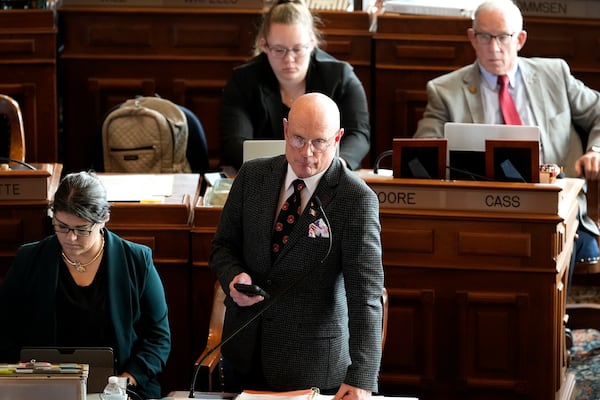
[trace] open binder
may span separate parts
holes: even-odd
[[[318,388],[312,388],[310,389],[282,392],[271,392],[247,390],[243,391],[237,398],[236,400],[317,400],[317,397],[321,397]]]

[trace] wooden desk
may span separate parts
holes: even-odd
[[[23,200],[17,199],[0,201],[0,282],[10,266],[19,246],[25,243],[40,240],[52,232],[47,212],[49,202],[57,188],[61,176],[62,164],[33,164],[40,170],[49,174],[46,185],[47,189],[47,195],[45,199],[33,200]],[[9,176],[14,172],[26,175],[27,171],[0,172],[0,178]]]
[[[407,191],[454,192],[478,192],[483,199],[488,192],[498,196],[523,196],[535,203],[537,195],[554,205],[540,212],[525,212],[493,206],[476,210],[460,210],[461,206],[427,207],[411,204],[407,207],[386,203],[386,196],[380,196],[385,283],[389,294],[389,320],[380,378],[380,390],[385,395],[414,395],[423,400],[472,399],[569,399],[573,392],[574,376],[567,373],[567,354],[565,342],[565,299],[568,266],[577,224],[577,205],[575,198],[584,181],[567,179],[560,183],[561,187],[548,185],[426,181],[365,178],[379,196],[383,185],[400,196]],[[214,279],[207,267],[211,240],[221,209],[197,206],[194,212],[195,220],[192,230],[193,297],[194,305],[210,304]],[[196,338],[206,338],[207,319],[193,324],[200,330],[192,334]],[[205,344],[198,341],[193,348],[198,355]]]
[[[58,10],[64,48],[60,55],[65,78],[61,89],[64,99],[65,164],[68,170],[88,168],[95,155],[101,124],[105,113],[116,104],[138,95],[152,96],[156,93],[190,109],[198,116],[206,132],[210,162],[213,169],[219,164],[220,154],[218,119],[222,90],[234,67],[249,59],[262,10],[152,7],[87,7],[65,6]],[[371,39],[368,13],[321,12],[327,43],[326,50],[336,57],[351,62],[370,97],[371,67]]]
[[[393,137],[413,137],[427,102],[426,83],[432,79],[472,63],[476,57],[466,33],[472,22],[469,18],[391,14],[385,14],[378,17],[378,30],[373,35],[373,95],[370,106],[374,112],[375,139],[372,148],[374,157],[391,148]],[[523,56],[556,57],[564,58],[570,66],[574,75],[593,88],[600,89],[600,75],[595,52],[588,50],[598,47],[600,19],[589,19],[548,18],[525,16],[523,21],[528,34],[527,42],[519,54]]]
[[[173,174],[173,195],[162,204],[147,204],[124,202],[111,203],[111,218],[107,227],[124,238],[150,247],[153,251],[153,258],[164,285],[169,309],[169,317],[172,339],[172,348],[165,371],[160,379],[165,392],[178,388],[189,386],[195,354],[190,353],[191,340],[190,333],[191,327],[190,323],[191,309],[190,295],[191,285],[189,234],[193,215],[193,205],[197,203],[199,174]],[[127,178],[135,179],[136,175],[126,175]],[[111,174],[98,174],[102,177]]]

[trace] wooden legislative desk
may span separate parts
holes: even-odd
[[[62,162],[68,172],[90,168],[99,151],[99,132],[104,115],[112,106],[137,95],[160,95],[188,107],[199,117],[206,131],[211,166],[216,167],[219,162],[218,117],[221,92],[233,68],[249,58],[261,10],[215,8],[93,7],[66,6],[56,10],[3,10],[0,14],[0,92],[14,97],[21,105],[26,133],[27,162]],[[367,168],[378,155],[391,148],[392,137],[412,137],[426,104],[425,86],[428,80],[473,62],[475,54],[465,34],[471,20],[464,18],[392,14],[378,15],[376,32],[370,32],[371,22],[366,12],[318,11],[324,23],[325,50],[352,65],[365,88],[372,117],[372,152],[362,163]],[[524,16],[528,39],[520,54],[524,56],[562,57],[568,62],[575,76],[593,88],[600,89],[600,72],[596,57],[600,33],[600,20]],[[63,106],[59,131],[58,96]]]
[[[58,185],[61,176],[62,164],[33,164],[38,170],[34,171],[28,170],[0,171],[0,284],[6,272],[10,266],[19,246],[25,243],[39,240],[52,232],[47,212],[49,203]],[[28,181],[33,181],[45,195],[39,195],[30,196],[26,194],[31,191],[23,189],[22,183],[30,185]]]
[[[565,296],[567,273],[577,222],[576,195],[584,182],[568,179],[558,183],[564,186],[548,185],[398,180],[366,177],[380,198],[385,282],[389,295],[389,322],[380,378],[381,393],[388,395],[413,395],[423,400],[506,399],[569,399],[573,391],[575,377],[567,373],[567,354],[565,342]],[[192,234],[193,295],[194,305],[210,304],[214,279],[207,267],[210,244],[221,208],[199,206],[195,207]],[[206,337],[207,327],[205,322],[193,325],[199,329],[193,337]],[[194,354],[199,354],[205,343],[197,343]]]
[[[190,292],[191,288],[189,239],[194,205],[198,196],[199,174],[174,174],[172,195],[159,204],[132,202],[111,202],[111,217],[107,227],[123,238],[149,246],[153,251],[153,258],[164,285],[169,311],[169,317],[172,339],[172,347],[166,368],[160,380],[165,392],[189,385],[193,363],[196,355],[190,353],[191,338],[190,333],[190,323],[191,309]],[[146,179],[144,175],[122,174],[118,177],[126,180],[125,184],[133,186],[144,184],[140,180]],[[104,180],[109,194],[112,186]],[[118,182],[110,181],[121,186],[124,181]],[[105,179],[109,174],[98,174]]]
[[[194,8],[112,7],[87,7],[65,6],[59,10],[59,28],[62,33],[64,46],[59,56],[64,77],[61,90],[64,102],[65,165],[68,170],[87,168],[96,155],[99,132],[105,113],[118,103],[138,95],[152,96],[156,93],[192,110],[202,122],[207,138],[211,166],[215,168],[219,164],[220,150],[218,131],[218,117],[222,90],[234,67],[249,59],[262,10]],[[351,62],[370,97],[371,79],[371,38],[368,14],[361,12],[351,13],[321,12],[327,43],[326,50],[336,57]]]
[[[371,154],[377,155],[391,148],[392,139],[396,137],[413,137],[427,103],[426,82],[475,61],[475,53],[467,37],[467,30],[471,25],[471,20],[467,18],[416,15],[385,14],[378,17],[377,30],[373,35],[373,96],[371,100],[371,109],[374,114],[374,141]],[[594,89],[600,90],[600,72],[596,52],[589,49],[597,49],[600,38],[600,19],[549,18],[524,16],[524,27],[528,34],[528,40],[518,55],[529,57],[559,57],[565,59],[575,76]]]

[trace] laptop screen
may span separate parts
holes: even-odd
[[[247,140],[243,142],[243,162],[257,158],[266,157],[270,157],[280,155],[285,153],[285,140]]]
[[[468,123],[445,123],[444,134],[447,140],[447,179],[467,180],[486,180],[486,140],[509,140],[516,141],[520,140],[535,141],[540,142],[540,129],[536,126],[482,124]]]

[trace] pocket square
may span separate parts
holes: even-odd
[[[309,226],[308,237],[315,238],[320,237],[325,238],[329,238],[329,229],[327,225],[323,220],[324,219],[319,219],[313,223],[312,222]]]

